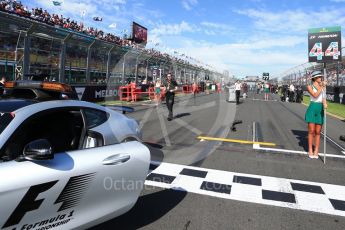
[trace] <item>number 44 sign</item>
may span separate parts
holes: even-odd
[[[341,26],[335,26],[337,27],[319,28],[309,29],[308,34],[309,62],[323,62],[340,61],[342,56],[341,53]]]

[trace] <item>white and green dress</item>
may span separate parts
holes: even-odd
[[[325,92],[322,90],[318,97],[316,97],[316,98],[311,95],[310,96],[310,103],[305,115],[305,120],[307,123],[311,123],[323,125],[324,119],[324,115],[323,100],[325,97]],[[313,85],[312,86],[312,90],[315,92],[317,92],[317,88]]]

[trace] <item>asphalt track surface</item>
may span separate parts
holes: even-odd
[[[338,119],[327,116],[327,153],[340,157],[328,157],[325,165],[321,159],[309,159],[301,153],[306,150],[307,136],[307,127],[304,121],[305,106],[301,104],[280,102],[276,95],[271,95],[270,101],[263,101],[263,95],[250,93],[248,98],[242,99],[240,105],[226,102],[226,94],[198,95],[195,99],[190,96],[176,98],[174,109],[175,119],[170,122],[166,120],[167,110],[164,104],[157,107],[149,103],[135,106],[136,112],[129,115],[139,121],[142,128],[144,141],[151,150],[153,166],[144,190],[132,210],[121,216],[97,226],[93,229],[271,229],[345,229],[345,186],[345,161],[343,151],[345,143],[338,140],[339,136],[344,134],[345,123]],[[196,138],[200,135],[238,139],[253,141],[253,131],[255,140],[276,143],[275,148],[283,151],[268,151],[256,148],[252,145],[214,141],[201,141]],[[231,184],[231,195],[227,187],[221,187],[223,193],[208,191],[198,186],[207,180],[222,184]],[[230,131],[231,124],[235,119],[244,121],[236,126],[237,132]],[[164,179],[172,181],[162,183],[151,178],[155,175],[161,176],[165,174]],[[295,190],[303,190],[307,186],[308,192]],[[241,177],[243,181],[234,180]],[[298,185],[303,188],[293,188]],[[323,151],[322,145],[319,152]],[[300,151],[300,154],[292,151]],[[273,196],[278,194],[278,198]]]

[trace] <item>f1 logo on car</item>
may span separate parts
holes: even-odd
[[[26,213],[35,210],[39,209],[44,200],[45,199],[36,200],[37,197],[42,193],[47,191],[53,187],[59,180],[49,182],[32,186],[31,186],[18,205],[6,222],[3,227],[4,228],[19,224],[22,219]],[[77,205],[82,198],[84,194],[93,180],[96,173],[90,173],[82,175],[71,177],[62,191],[54,204],[62,203],[58,211],[60,211],[71,208]]]
[[[41,193],[46,191],[53,187],[58,181],[51,181],[53,182],[49,182],[37,185],[30,187],[26,194],[25,194],[23,198],[11,215],[3,227],[4,228],[18,224],[27,212],[32,211],[38,209],[44,200],[45,199],[37,200],[36,201],[37,196]]]

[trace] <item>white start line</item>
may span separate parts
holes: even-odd
[[[203,168],[167,163],[161,163],[159,166],[155,166],[145,181],[145,185],[153,186],[162,188],[188,192],[203,195],[225,199],[275,206],[299,210],[310,211],[320,213],[345,217],[345,186],[305,181],[240,173]]]
[[[304,155],[308,155],[307,151],[292,150],[275,148],[261,147],[260,144],[253,144],[253,148],[254,150],[258,150],[270,152],[283,153],[297,154]],[[344,148],[333,140],[330,137],[326,136],[327,140],[328,140],[338,147],[343,155],[318,153],[320,157],[323,157],[325,155],[326,157],[335,158],[345,159],[345,148]],[[257,141],[256,140],[256,124],[257,123],[253,122],[253,142]],[[325,137],[324,133],[322,131],[321,134]]]

